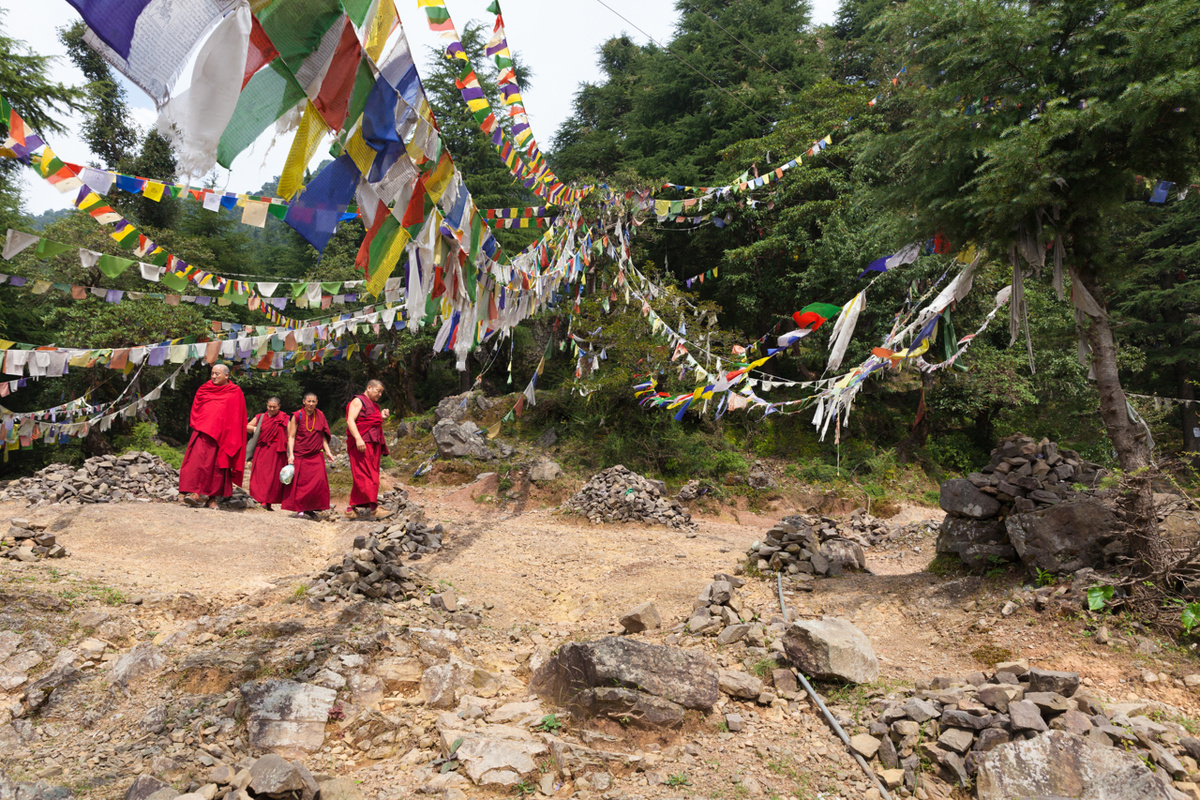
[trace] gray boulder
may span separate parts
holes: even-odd
[[[247,728],[251,746],[263,749],[293,748],[306,752],[314,752],[322,746],[329,713],[336,698],[336,690],[284,680],[249,681],[240,688],[247,710]]]
[[[1072,697],[1080,684],[1080,677],[1078,672],[1069,672],[1045,670],[1034,668],[1025,673],[1030,683],[1029,691],[1056,693],[1064,697]]]
[[[577,711],[582,711],[587,717],[606,717],[624,725],[645,729],[680,727],[684,722],[686,710],[677,703],[636,690],[622,687],[598,687],[580,692],[571,707]]]
[[[529,474],[530,480],[536,483],[540,483],[552,481],[563,476],[563,471],[559,465],[555,461],[545,458],[540,458],[530,467]]]
[[[1032,512],[1010,515],[1005,522],[1008,538],[1022,561],[1032,573],[1035,568],[1058,574],[1072,573],[1086,567],[1101,568],[1112,563],[1116,557],[1127,552],[1121,524],[1115,513],[1098,500],[1089,496],[1081,496],[1072,500]]]
[[[619,619],[619,623],[624,629],[626,633],[636,633],[651,629],[660,628],[662,623],[661,616],[653,601],[647,601],[633,608]]]
[[[820,547],[820,555],[824,557],[830,568],[839,571],[850,570],[854,571],[866,569],[865,554],[861,545],[847,538],[837,537],[826,540]]]
[[[455,423],[461,422],[469,410],[471,401],[474,395],[472,391],[463,394],[445,397],[438,403],[434,415],[437,422],[449,420]]]
[[[272,753],[258,758],[250,768],[250,779],[249,788],[256,794],[277,794],[302,790],[305,784],[295,766],[280,756]]]
[[[818,679],[834,679],[857,683],[872,683],[879,678],[879,665],[870,642],[860,630],[846,620],[824,616],[821,620],[800,620],[793,623],[785,632],[783,643],[786,654],[793,664],[805,674]]]
[[[719,673],[719,687],[721,691],[732,697],[744,699],[756,699],[764,690],[764,683],[755,676],[743,671],[721,669]]]
[[[153,794],[162,789],[171,789],[170,785],[163,781],[148,774],[144,774],[136,778],[124,795],[124,800],[146,800]]]
[[[474,426],[460,425],[449,419],[443,419],[434,426],[432,431],[439,457],[444,458],[459,458],[468,456],[484,460],[496,459],[496,454],[489,449],[484,439],[476,433]]]
[[[995,746],[979,763],[976,783],[978,800],[1005,800],[1028,797],[1077,797],[1092,800],[1171,800],[1173,795],[1169,779],[1159,776],[1139,758],[1116,748],[1098,747],[1079,736],[1065,732],[1053,731],[1027,740]]]
[[[978,570],[986,569],[997,561],[1010,563],[1018,560],[1017,552],[1008,541],[1008,533],[1003,521],[998,519],[972,519],[947,514],[940,526],[936,546],[937,554],[956,555],[969,569]]]
[[[994,498],[980,491],[968,479],[953,479],[943,483],[940,488],[939,506],[949,514],[959,517],[974,519],[984,519],[996,516],[1000,510],[1000,503]]]
[[[149,642],[141,642],[127,653],[121,656],[115,661],[109,676],[109,682],[125,686],[130,681],[140,677],[158,672],[166,666],[167,658],[158,647]]]
[[[421,677],[420,688],[421,699],[429,706],[434,708],[447,709],[455,707],[461,697],[468,695],[487,697],[494,696],[500,688],[499,680],[495,675],[453,656],[449,663],[436,665],[425,670]]]
[[[666,700],[686,708],[709,711],[719,698],[718,674],[715,662],[707,654],[617,637],[608,637],[596,641],[564,644],[555,655],[534,673],[531,689],[563,705],[585,707],[594,700],[582,694],[594,688],[623,688]]]

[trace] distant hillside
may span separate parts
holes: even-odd
[[[50,224],[73,213],[75,209],[58,209],[46,211],[38,215],[28,215],[32,229],[40,231]]]

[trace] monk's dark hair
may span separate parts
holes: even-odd
[[[385,388],[383,382],[377,379],[370,379],[367,383],[365,388],[370,388],[377,385],[381,388]]]
[[[278,405],[282,405],[280,398],[276,396],[268,397],[266,402],[269,404],[272,402],[276,403]]]
[[[309,397],[318,398],[317,394],[315,392],[309,391],[304,394],[303,399],[307,399]]]

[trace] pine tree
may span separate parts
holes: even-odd
[[[798,92],[827,68],[809,32],[809,4],[793,0],[680,0],[675,4],[681,16],[672,42],[638,48],[625,36],[612,39],[601,49],[601,64],[607,79],[602,85],[585,85],[575,98],[575,114],[563,124],[556,139],[555,166],[561,163],[565,177],[612,174],[625,167],[646,178],[692,184],[705,184],[728,172],[718,153],[739,140],[765,135],[793,103]]]
[[[1155,0],[1127,5],[1110,0],[1049,0],[1032,4],[995,0],[910,0],[890,16],[887,27],[895,70],[906,69],[885,109],[901,118],[893,131],[876,139],[866,156],[894,165],[892,183],[881,191],[882,200],[911,213],[915,229],[926,235],[940,231],[960,245],[973,241],[1006,262],[1020,243],[1035,262],[1048,242],[1058,240],[1070,270],[1099,391],[1101,414],[1122,469],[1134,476],[1127,509],[1134,524],[1133,550],[1148,565],[1160,558],[1149,482],[1143,474],[1150,457],[1140,426],[1129,416],[1118,367],[1117,345],[1106,305],[1113,304],[1116,286],[1106,232],[1141,174],[1183,182],[1200,166],[1200,17],[1192,0]],[[1083,303],[1085,289],[1099,306]]]

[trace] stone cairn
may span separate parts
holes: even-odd
[[[442,524],[430,526],[425,523],[423,511],[418,505],[408,503],[406,493],[398,492],[404,497],[402,506],[396,512],[399,516],[356,536],[351,550],[330,562],[309,588],[307,597],[320,600],[368,598],[400,601],[419,596],[421,576],[413,569],[403,564],[405,560],[418,560],[425,554],[441,550],[444,531]],[[386,506],[385,495],[379,499]]]
[[[836,577],[847,571],[866,570],[864,547],[867,542],[860,533],[849,526],[841,526],[833,518],[801,515],[792,515],[782,519],[768,530],[763,541],[752,544],[748,552],[748,566],[763,572],[782,572],[800,581],[807,581],[819,577]],[[863,521],[862,527],[875,524]],[[860,516],[858,520],[875,519]]]
[[[607,522],[647,522],[663,524],[671,528],[694,530],[695,526],[688,511],[678,502],[665,497],[665,485],[660,481],[652,481],[619,464],[594,475],[580,491],[564,503],[562,510],[587,517],[592,523]]]
[[[178,472],[156,456],[146,452],[131,452],[120,455],[106,455],[89,458],[79,468],[66,464],[52,464],[40,470],[33,476],[10,481],[0,492],[0,500],[25,500],[28,506],[41,506],[55,503],[72,504],[159,500],[174,500],[178,498]],[[239,490],[235,489],[235,501]]]
[[[1001,440],[992,452],[989,464],[979,472],[969,474],[966,479],[982,493],[991,496],[1001,505],[1001,513],[1025,513],[1051,505],[1055,505],[1074,494],[1073,484],[1081,484],[1092,490],[1107,473],[1102,467],[1082,459],[1075,450],[1059,450],[1057,444],[1043,438],[1039,443],[1028,437],[1015,435]]]
[[[968,568],[978,570],[1021,560],[1031,572],[1042,569],[1061,575],[1086,567],[1102,567],[1124,552],[1126,545],[1117,518],[1098,493],[1090,490],[1107,474],[1101,466],[1080,459],[1076,451],[1062,450],[1046,439],[1036,443],[1031,437],[1013,436],[1000,441],[986,467],[963,478],[950,479],[940,486],[939,504],[946,513],[938,532],[937,553],[957,556]],[[1089,488],[1083,492],[1075,489],[1080,483]]]
[[[25,562],[31,562],[46,558],[62,558],[70,555],[65,547],[57,543],[54,535],[46,532],[45,524],[32,522],[22,518],[9,519],[10,527],[6,536],[0,538],[0,556]]]
[[[984,757],[999,744],[1034,739],[1047,731],[1061,731],[1081,737],[1096,747],[1125,749],[1149,763],[1155,763],[1174,780],[1189,780],[1188,773],[1196,770],[1195,758],[1200,758],[1200,742],[1176,722],[1156,722],[1145,716],[1157,703],[1125,702],[1105,706],[1083,686],[1078,673],[1031,669],[1024,660],[997,663],[989,674],[978,672],[961,679],[942,677],[919,681],[913,693],[873,700],[861,725],[868,730],[851,737],[851,747],[873,764],[881,779],[892,789],[905,786],[911,793],[922,761],[930,764],[942,780],[967,787],[974,778]]]
[[[718,644],[732,644],[744,638],[751,627],[743,618],[749,619],[753,617],[753,612],[746,613],[743,603],[736,595],[736,590],[745,586],[742,579],[722,573],[718,573],[693,603],[693,610],[686,624],[687,631],[694,635],[716,635]]]

